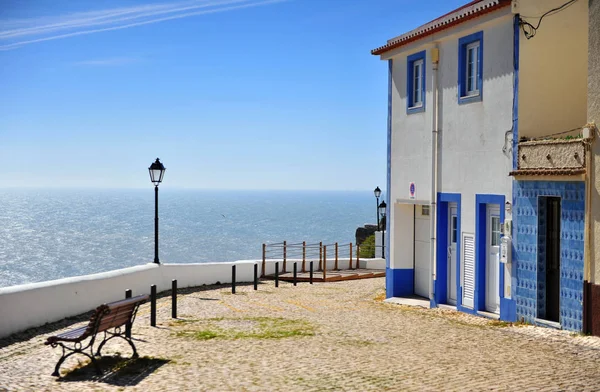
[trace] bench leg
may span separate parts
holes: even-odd
[[[62,355],[55,367],[55,369],[51,376],[60,377],[60,373],[59,371],[61,366],[67,358],[75,354],[81,354],[86,356],[90,359],[94,366],[97,374],[100,375],[101,371],[97,362],[93,356],[85,352],[81,349],[72,349],[63,345],[59,343],[62,348]],[[65,355],[65,349],[72,351]]]
[[[111,336],[107,338],[107,334],[105,331],[105,335],[103,340],[98,347],[97,351],[96,352],[96,356],[101,356],[101,350],[106,342],[107,342],[111,339],[117,337],[119,337],[123,339],[128,342],[128,343],[131,347],[133,351],[132,358],[138,358],[139,356],[137,352],[136,348],[132,340],[125,335],[124,335],[120,333],[114,333],[116,334],[109,333]]]

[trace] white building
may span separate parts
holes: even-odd
[[[389,62],[388,147],[388,212],[387,297],[418,295],[430,299],[432,307],[442,303],[455,304],[458,310],[476,314],[480,313],[510,321],[519,319],[539,325],[600,334],[598,267],[598,202],[598,159],[597,100],[597,78],[593,71],[597,57],[598,3],[594,0],[475,0],[429,23],[393,39],[371,52]]]
[[[455,305],[460,310],[472,313],[484,312],[501,315],[503,319],[514,319],[515,302],[511,299],[511,269],[500,263],[498,255],[506,202],[512,200],[512,179],[507,175],[513,167],[513,105],[515,94],[515,17],[511,11],[511,0],[477,0],[418,28],[392,39],[371,52],[389,63],[388,144],[388,222],[386,243],[390,244],[387,256],[386,290],[388,298],[416,295],[430,299],[432,306],[442,303]]]

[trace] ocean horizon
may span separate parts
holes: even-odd
[[[6,188],[0,190],[0,287],[51,280],[108,271],[152,262],[154,258],[154,189],[66,189]],[[161,263],[192,263],[221,262],[261,258],[261,244],[281,241],[302,242],[346,243],[353,242],[356,228],[376,220],[375,200],[371,191],[211,190],[187,189],[173,189],[166,187],[159,190],[159,258]]]

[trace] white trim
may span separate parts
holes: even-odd
[[[480,95],[479,76],[479,68],[481,48],[481,42],[478,40],[473,42],[466,45],[464,49],[465,51],[465,63],[464,61],[465,68],[463,71],[465,74],[465,95],[463,98],[478,96]],[[475,58],[473,66],[474,74],[469,76],[469,60],[470,62],[469,51],[471,50],[475,50]],[[472,77],[475,88],[469,91],[469,82],[471,78]]]
[[[423,102],[424,92],[422,87],[423,83],[423,77],[424,63],[423,59],[419,59],[412,62],[413,71],[411,83],[411,87],[412,101],[413,105],[409,108],[418,108],[423,106]],[[416,94],[417,90],[419,93],[419,100],[417,100]],[[416,71],[418,66],[418,74]]]

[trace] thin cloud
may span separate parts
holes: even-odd
[[[140,60],[136,58],[126,57],[114,57],[116,58],[111,58],[88,60],[80,61],[73,63],[73,65],[80,66],[98,66],[102,67],[121,66],[130,64],[135,63]]]
[[[197,0],[179,3],[146,5],[137,7],[118,8],[101,11],[95,11],[72,14],[60,17],[1,22],[5,26],[13,26],[12,28],[0,31],[0,41],[8,41],[11,42],[0,46],[0,50],[9,50],[18,48],[25,45],[83,35],[124,29],[178,19],[201,15],[231,11],[240,9],[284,2],[288,0]],[[27,35],[31,39],[24,39]]]

